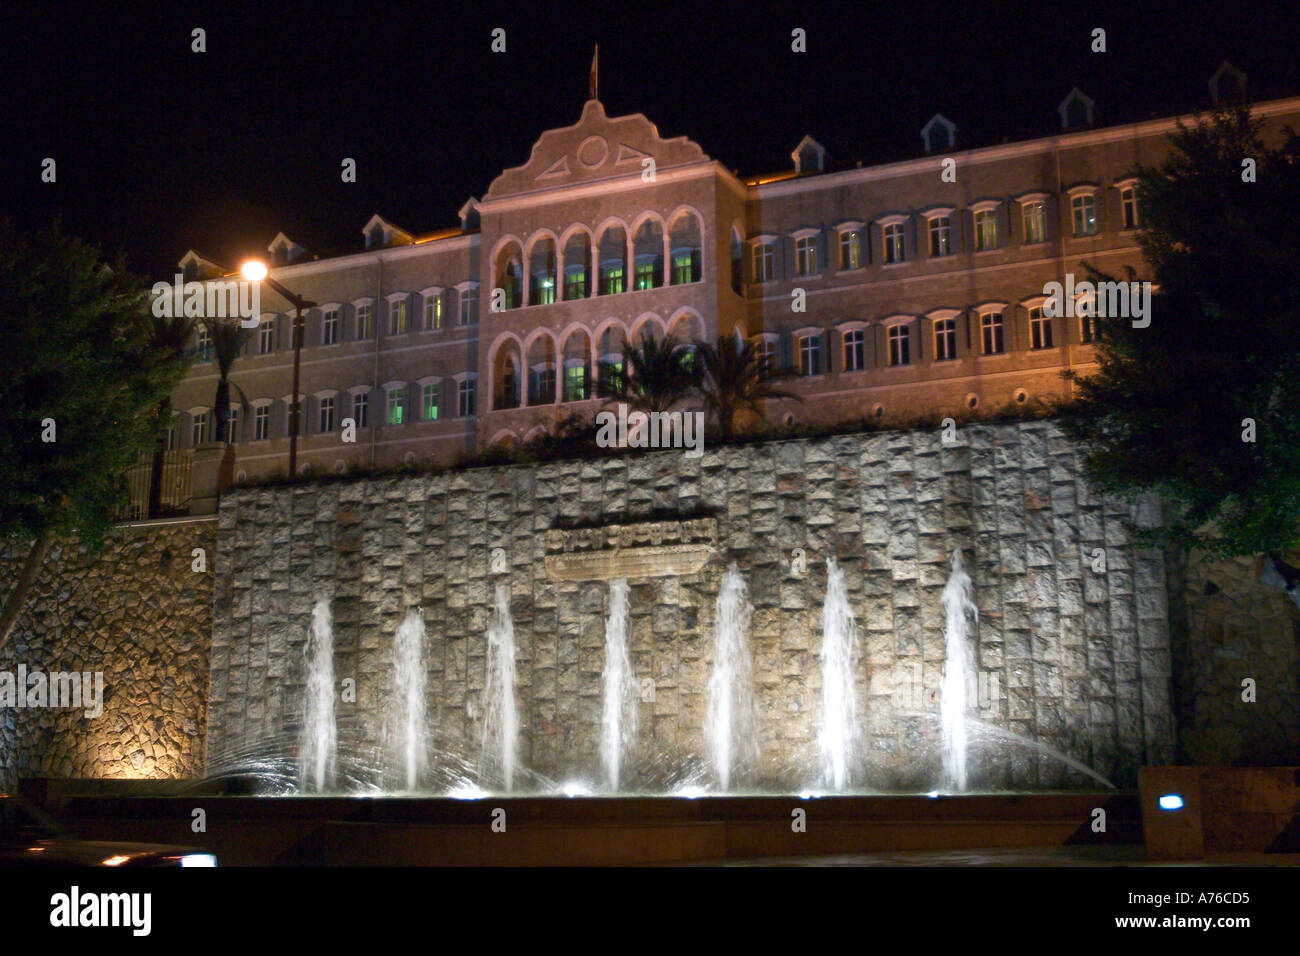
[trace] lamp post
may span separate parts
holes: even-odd
[[[301,350],[306,310],[317,304],[297,295],[269,276],[266,264],[256,260],[250,260],[241,266],[241,273],[246,280],[254,282],[264,282],[294,307],[295,313],[292,332],[294,352],[290,425],[289,477],[293,478],[297,473],[297,447],[301,413],[299,391]]]

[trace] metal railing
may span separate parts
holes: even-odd
[[[151,483],[154,472],[154,452],[141,453],[136,463],[128,472],[129,495],[127,501],[119,511],[118,520],[129,521],[165,516],[188,512],[191,498],[191,486],[193,466],[193,449],[169,449],[162,454],[162,462],[158,514],[150,514]]]

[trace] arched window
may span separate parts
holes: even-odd
[[[555,344],[549,335],[539,335],[529,346],[527,361],[529,376],[528,405],[553,404],[556,400],[556,357]]]
[[[671,285],[691,284],[702,279],[702,248],[701,229],[698,219],[691,213],[682,213],[673,222],[670,232],[671,274]]]
[[[578,330],[569,335],[564,344],[563,387],[563,401],[568,402],[585,400],[591,396],[590,371],[590,336],[586,331]]]
[[[529,262],[530,286],[529,305],[553,304],[557,299],[556,276],[556,255],[554,242],[549,238],[543,238],[534,243],[530,251]]]
[[[496,289],[504,290],[503,309],[517,309],[522,303],[523,284],[522,279],[522,252],[518,243],[511,241],[499,250],[494,268],[494,294]],[[491,301],[496,305],[496,294]]]
[[[646,220],[637,231],[634,243],[635,273],[634,278],[634,289],[639,291],[657,288],[663,285],[663,233],[661,224],[655,220]]]
[[[626,234],[622,226],[610,226],[602,233],[599,243],[599,259],[600,281],[599,294],[603,295],[623,293],[626,289]]]
[[[566,242],[564,248],[564,280],[563,299],[568,300],[584,299],[592,294],[591,283],[591,239],[584,231],[576,231]]]
[[[734,293],[740,294],[742,289],[743,269],[743,244],[739,232],[733,229],[731,243],[731,260],[730,264],[731,272],[731,286]]]

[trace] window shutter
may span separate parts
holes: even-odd
[[[794,365],[793,354],[793,336],[787,332],[781,332],[778,337],[778,366],[781,371],[792,369]]]
[[[829,374],[832,370],[831,349],[832,337],[832,333],[828,331],[824,331],[820,336],[821,342],[821,355],[818,372],[821,374]]]

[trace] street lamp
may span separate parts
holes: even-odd
[[[299,389],[302,336],[306,310],[318,304],[294,294],[270,276],[266,264],[257,260],[249,260],[242,265],[240,271],[243,277],[250,282],[264,282],[294,307],[293,338],[294,353],[290,431],[289,477],[296,476],[297,446],[300,423],[300,406]]]

